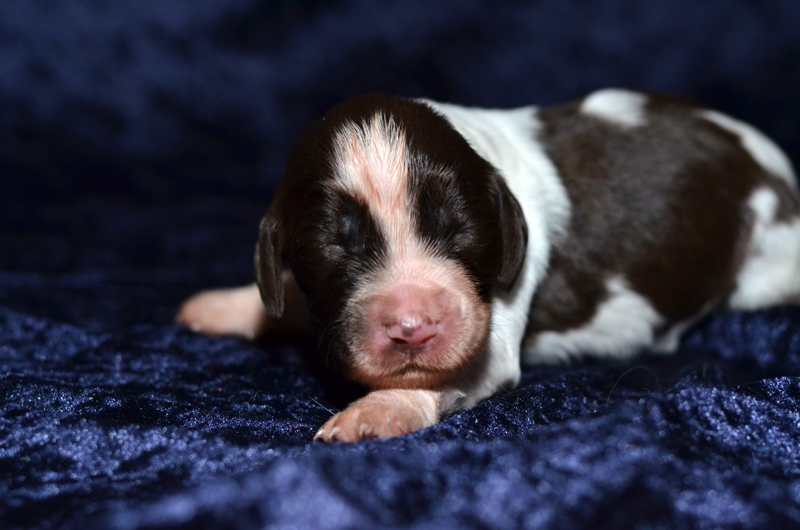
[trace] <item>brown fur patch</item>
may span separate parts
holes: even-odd
[[[579,327],[589,321],[607,294],[603,283],[616,274],[626,279],[635,291],[644,295],[667,321],[665,329],[708,308],[709,303],[721,303],[730,292],[747,245],[749,214],[744,206],[751,192],[759,185],[779,185],[741,146],[737,136],[698,116],[696,107],[670,99],[648,95],[647,123],[632,129],[620,128],[579,113],[579,102],[541,110],[542,130],[540,138],[557,168],[572,203],[572,215],[565,238],[554,247],[549,272],[536,293],[531,310],[529,334],[547,330],[560,331]]]

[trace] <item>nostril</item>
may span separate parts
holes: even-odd
[[[418,348],[426,344],[438,334],[438,327],[436,323],[429,322],[406,320],[398,324],[387,326],[387,336],[397,345],[403,348]]]
[[[407,341],[401,338],[395,337],[391,337],[390,335],[389,339],[397,345],[402,346],[408,345]]]

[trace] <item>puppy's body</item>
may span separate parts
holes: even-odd
[[[364,96],[338,106],[312,127],[294,151],[271,208],[262,223],[255,268],[265,309],[255,303],[256,289],[206,293],[187,302],[178,319],[202,331],[256,335],[285,310],[302,322],[301,300],[294,283],[307,295],[310,312],[331,360],[350,377],[376,390],[330,420],[317,435],[324,440],[354,440],[395,435],[431,425],[445,414],[464,408],[520,380],[520,351],[527,362],[563,360],[577,355],[624,356],[646,349],[664,352],[674,351],[681,331],[701,315],[718,308],[748,309],[797,301],[800,296],[800,210],[793,171],[787,157],[759,131],[724,115],[662,98],[620,90],[603,90],[574,103],[546,109],[483,110],[383,96]],[[281,275],[282,259],[289,262],[295,277]]]

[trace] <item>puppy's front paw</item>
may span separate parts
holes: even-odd
[[[314,438],[325,442],[356,442],[366,440],[392,437],[410,433],[434,425],[438,420],[438,398],[434,392],[419,390],[383,390],[371,393],[365,397],[354,402],[348,408],[334,416],[319,429]]]
[[[366,404],[353,404],[348,408],[332,417],[315,435],[314,440],[320,440],[326,442],[356,442],[365,440],[394,437],[421,429],[427,426],[423,419],[415,412],[401,407],[393,407],[384,405]]]

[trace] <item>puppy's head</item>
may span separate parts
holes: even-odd
[[[494,168],[476,153],[448,121],[425,104],[385,95],[371,95],[353,99],[332,109],[309,130],[294,149],[270,210],[263,220],[256,255],[256,275],[267,310],[274,318],[282,315],[281,261],[286,259],[309,301],[311,313],[333,360],[351,378],[372,388],[434,388],[453,382],[479,363],[485,354],[490,322],[490,302],[494,289],[509,290],[519,274],[525,254],[527,231],[520,207]]]

